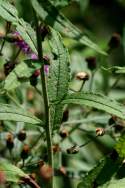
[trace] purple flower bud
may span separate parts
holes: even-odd
[[[47,76],[49,73],[49,65],[44,65],[44,71]]]

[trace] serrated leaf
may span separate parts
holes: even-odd
[[[125,158],[125,134],[123,134],[120,138],[118,142],[116,144],[115,148],[121,158]]]
[[[17,22],[18,18],[18,13],[15,7],[8,2],[6,2],[2,0],[0,2],[0,16],[6,20],[10,22]]]
[[[36,34],[34,30],[29,23],[25,22],[23,19],[19,19],[19,21],[16,27],[16,29],[27,44],[29,45],[33,52],[35,52],[37,55],[37,49],[36,38]]]
[[[9,182],[19,183],[20,179],[27,176],[22,170],[15,166],[9,163],[8,161],[4,160],[0,160],[0,171],[4,173],[6,181]]]
[[[82,44],[87,46],[93,49],[102,54],[106,55],[106,53],[99,48],[98,45],[97,45],[93,42],[86,36],[76,27],[62,14],[58,12],[58,10],[54,7],[50,1],[46,0],[47,1],[43,0],[38,1],[36,0],[32,0],[32,5],[34,9],[40,17],[44,22],[52,27],[66,36],[74,39],[78,41]]]
[[[51,40],[49,40],[49,42],[51,49],[52,55],[53,53],[56,57],[56,58],[54,61],[53,59],[49,69],[48,86],[48,92],[50,100],[51,103],[51,101],[55,101],[57,100],[61,101],[67,93],[68,91],[68,86],[70,78],[69,71],[70,73],[69,64],[69,55],[67,50],[62,41],[62,39],[59,33],[52,29],[51,32]]]
[[[78,188],[92,188],[93,186],[93,184],[95,180],[104,166],[105,164],[105,159],[102,160],[98,163],[96,167],[95,167],[90,171],[88,173],[83,179],[82,182],[79,183],[77,187]]]
[[[14,106],[5,104],[0,104],[0,120],[15,121],[19,122],[23,122],[33,124],[41,124],[42,122],[41,120],[34,116],[30,113],[21,108],[18,108]]]
[[[124,188],[125,186],[125,178],[117,180],[112,180],[103,185],[98,187],[99,188]]]
[[[22,62],[15,67],[11,73],[10,71],[10,73],[6,78],[4,83],[4,87],[3,89],[7,91],[13,90],[14,89],[20,85],[22,83],[28,81],[30,76],[34,73],[34,71],[41,68],[41,63],[37,61],[29,60],[24,60],[26,61]]]
[[[108,97],[101,94],[87,93],[81,92],[77,92],[79,93],[74,93],[70,95],[67,96],[62,102],[62,104],[77,104],[84,105],[96,108],[100,110],[102,110],[116,116],[120,118],[125,119],[125,107],[119,103],[114,100],[112,100]]]
[[[8,2],[6,2],[2,0],[0,2],[0,16],[6,20],[13,23],[11,24],[15,26],[16,26],[17,31],[18,31],[21,36],[29,46],[32,50],[34,52],[37,54],[36,35],[34,30],[29,23],[25,22],[24,20],[19,18],[18,15],[18,13],[16,9],[13,5]]]
[[[52,61],[51,65],[50,65],[48,81],[48,94],[50,103],[51,103],[56,100],[61,101],[67,93],[68,92],[68,88],[70,77],[69,71],[70,73],[69,64],[69,55],[67,50],[62,41],[62,39],[59,33],[52,29],[51,32],[51,38],[49,41],[51,49],[52,55],[53,53],[55,57],[56,55],[56,59]],[[58,104],[52,107],[53,116],[52,120],[53,119],[52,125],[54,125],[54,128],[58,127],[62,118],[63,110],[63,106],[62,104],[60,105]]]

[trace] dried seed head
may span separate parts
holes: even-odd
[[[22,141],[21,142],[25,140],[26,138],[26,134],[25,130],[20,130],[20,131],[17,135],[18,140]]]
[[[92,56],[89,57],[88,56],[85,60],[87,61],[88,68],[91,70],[97,69],[96,68],[96,57]]]
[[[105,133],[105,129],[103,128],[96,128],[96,135],[99,136],[103,136]]]
[[[61,150],[59,146],[59,144],[56,144],[52,146],[53,153],[57,153]]]
[[[40,174],[43,179],[48,181],[49,180],[52,178],[53,174],[53,170],[49,165],[45,164],[42,166],[41,166],[40,170]]]
[[[60,132],[59,135],[63,138],[69,137],[68,136],[68,131],[67,130],[63,128]]]
[[[28,158],[30,150],[29,145],[25,144],[23,147],[23,148],[21,152],[21,157],[24,161],[27,157]]]
[[[108,44],[108,45],[110,49],[114,49],[119,47],[121,42],[121,38],[119,34],[118,33],[114,33],[111,38]]]
[[[79,80],[83,80],[84,81],[89,80],[89,74],[85,72],[79,72],[78,74],[77,72],[76,78]]]
[[[6,147],[10,150],[12,150],[14,146],[14,139],[12,134],[10,133],[8,133],[6,139]]]
[[[72,147],[67,149],[67,153],[70,154],[75,154],[79,152],[79,146],[75,146],[77,145],[73,146]]]

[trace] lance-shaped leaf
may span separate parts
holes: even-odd
[[[107,54],[99,48],[98,45],[97,45],[93,42],[86,36],[76,27],[62,14],[54,7],[50,1],[46,0],[47,1],[43,0],[38,1],[36,0],[32,0],[32,5],[34,9],[40,17],[44,22],[52,27],[66,36],[72,38],[89,47],[95,50],[100,53],[105,54]]]
[[[15,166],[9,163],[8,161],[4,160],[0,160],[0,172],[4,174],[2,175],[5,176],[5,181],[8,182],[19,183],[20,181],[23,177],[27,177],[27,176],[22,170]]]
[[[51,32],[51,38],[49,41],[49,42],[51,49],[52,54],[54,54],[54,58],[55,57],[57,58],[53,60],[50,66],[49,72],[48,83],[48,93],[49,99],[51,103],[54,101],[61,101],[67,93],[68,91],[68,86],[70,78],[69,71],[70,73],[69,64],[69,55],[67,50],[62,41],[62,39],[59,33],[52,29]],[[62,116],[63,105],[62,104],[60,105],[58,104],[53,107],[52,108],[54,119],[53,123],[56,128],[57,126],[57,124],[59,124],[61,120]]]
[[[14,6],[9,3],[10,2],[6,2],[2,0],[0,2],[0,16],[6,20],[10,22],[14,22],[14,23],[18,21],[18,13]]]
[[[19,122],[23,122],[33,124],[41,124],[42,122],[41,120],[34,116],[30,113],[21,108],[16,108],[15,106],[4,104],[0,104],[0,120],[15,121]]]
[[[112,100],[106,96],[105,96],[101,94],[88,93],[78,92],[79,93],[75,93],[67,96],[62,102],[62,104],[68,104],[72,103],[73,104],[77,104],[84,105],[96,108],[100,110],[102,110],[116,116],[120,118],[125,119],[125,107],[119,103],[114,100]]]
[[[32,50],[33,52],[37,53],[36,42],[36,37],[34,29],[32,28],[30,24],[26,22],[22,19],[19,18],[18,15],[17,9],[13,5],[8,2],[1,0],[0,3],[0,16],[7,21],[12,22],[13,25],[16,26],[17,31],[18,31],[21,36],[29,46]]]
[[[69,72],[70,72],[69,65],[69,55],[67,50],[62,41],[62,39],[59,33],[52,29],[51,32],[51,38],[49,41],[49,42],[51,49],[52,54],[56,57],[52,62],[49,69],[48,86],[48,90],[50,101],[62,100],[67,93],[68,91],[68,86],[70,77]]]
[[[29,23],[25,22],[23,19],[19,19],[19,21],[16,27],[16,29],[24,40],[29,46],[31,49],[31,50],[37,54],[37,49],[36,38],[36,34],[34,30]]]
[[[40,69],[41,65],[42,64],[38,61],[28,60],[25,61],[19,64],[14,68],[12,72],[10,72],[10,73],[5,80],[4,84],[4,88],[3,89],[7,91],[13,90],[14,89],[20,85],[22,83],[28,81],[30,76],[34,73],[35,70]]]

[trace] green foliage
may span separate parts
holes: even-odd
[[[118,180],[112,180],[103,185],[98,187],[99,188],[124,188],[125,186],[125,178]]]
[[[35,117],[30,113],[21,108],[17,108],[14,106],[9,105],[5,104],[0,104],[0,120],[6,120],[11,121],[24,122],[34,124],[39,124],[42,122],[37,118]]]
[[[119,140],[116,145],[115,148],[117,151],[120,157],[123,158],[125,157],[125,134],[123,134],[119,139]]]
[[[79,92],[77,93],[71,94],[66,97],[62,102],[62,104],[76,104],[85,105],[96,108],[100,110],[102,110],[118,117],[125,119],[125,115],[124,117],[125,111],[124,106],[123,106],[117,102],[105,96],[100,94],[88,93]]]
[[[21,86],[19,85],[29,80],[29,78],[34,72],[36,70],[41,68],[41,63],[38,61],[28,60],[24,60],[26,61],[22,62],[16,66],[12,72],[10,72],[10,73],[6,78],[4,82],[4,87],[2,88],[6,91],[9,91],[14,89],[19,86]]]
[[[18,183],[20,182],[21,178],[28,176],[19,168],[14,165],[12,165],[12,164],[5,160],[1,160],[0,163],[0,172],[3,172],[5,176],[6,182],[11,182],[19,184]]]
[[[80,43],[85,45],[93,49],[102,54],[106,55],[107,54],[103,51],[94,43],[86,36],[77,28],[62,14],[60,14],[56,8],[47,0],[47,1],[42,0],[39,2],[36,0],[32,0],[32,3],[33,7],[40,17],[45,23],[50,25],[52,27],[66,36],[74,39],[80,42]]]

